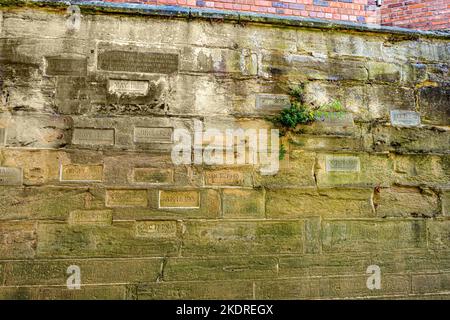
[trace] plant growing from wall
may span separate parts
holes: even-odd
[[[306,104],[304,93],[304,86],[302,83],[301,85],[289,88],[290,102],[290,106],[282,110],[279,115],[275,116],[271,120],[274,124],[280,128],[280,135],[284,136],[301,124],[309,124],[315,121],[324,121],[326,117],[333,113],[333,116],[337,118],[345,116],[345,109],[339,100],[334,100],[331,102],[315,108]],[[284,157],[287,151],[283,143],[280,146],[280,160],[284,159]]]

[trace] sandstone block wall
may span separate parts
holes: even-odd
[[[450,227],[449,82],[450,39],[443,36],[326,29],[275,24],[102,13],[84,9],[79,30],[69,28],[65,8],[34,8],[3,6],[0,15],[0,299],[54,299],[203,299],[436,298],[450,298]],[[318,106],[339,98],[350,117],[345,123],[320,121],[302,127],[290,139],[280,138],[288,150],[275,176],[260,175],[259,165],[174,165],[171,159],[173,129],[182,128],[193,132],[194,121],[200,121],[204,128],[266,128],[274,126],[266,117],[278,113],[289,86],[304,84],[306,102]],[[381,269],[381,289],[368,290],[366,269],[373,264]],[[81,272],[81,290],[66,288],[68,266],[77,265]],[[349,165],[330,171],[344,157]]]

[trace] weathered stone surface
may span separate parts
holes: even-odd
[[[369,290],[366,285],[367,275],[356,275],[354,276],[326,277],[318,278],[303,278],[273,281],[260,281],[256,283],[256,299],[296,299],[341,298],[374,297],[388,295],[408,294],[410,281],[408,275],[384,275],[381,290]]]
[[[248,221],[244,222],[238,221],[212,221],[187,221],[185,234],[183,236],[183,244],[182,251],[184,256],[197,256],[207,254],[213,256],[222,255],[230,252],[236,255],[259,254],[270,254],[303,253],[303,243],[304,223],[301,221]]]
[[[406,184],[439,186],[441,185],[448,186],[450,177],[449,169],[450,167],[450,156],[448,155],[439,156],[433,155],[424,155],[419,154],[415,155],[397,155],[394,159],[394,167],[395,177],[393,182],[399,184],[404,185]]]
[[[5,280],[4,285],[9,286],[38,285],[46,285],[65,286],[67,279],[67,268],[71,265],[76,265],[80,267],[82,284],[90,285],[102,283],[119,284],[130,282],[153,282],[158,278],[162,261],[160,258],[143,258],[139,259],[74,259],[68,260],[62,259],[9,262],[8,267],[10,271],[9,275]]]
[[[121,285],[82,286],[80,290],[74,290],[68,289],[66,285],[62,286],[38,287],[27,286],[11,287],[0,287],[0,299],[5,300],[85,300],[89,299],[96,300],[117,300],[126,298],[126,288]]]
[[[9,259],[32,258],[35,256],[37,241],[36,223],[31,221],[0,221],[0,259]]]
[[[371,200],[373,189],[322,189],[310,188],[296,189],[290,188],[288,189],[280,189],[268,190],[266,193],[266,210],[268,218],[285,219],[295,219],[301,217],[316,216],[320,216],[332,218],[339,217],[367,217],[374,216]]]
[[[0,220],[38,219],[65,220],[71,211],[84,208],[86,204],[86,200],[94,196],[86,189],[65,188],[55,187],[47,187],[5,188],[0,189]]]
[[[412,275],[412,292],[417,293],[443,292],[448,292],[450,285],[450,273],[444,273],[440,274],[430,274],[416,275]]]
[[[424,216],[428,217],[440,214],[440,209],[438,196],[433,191],[412,187],[393,187],[391,188],[382,188],[377,191],[375,191],[373,200],[377,215],[380,217],[402,216],[407,217],[419,217]]]
[[[426,231],[425,222],[417,220],[413,221],[372,221],[362,220],[336,221],[323,221],[322,241],[324,252],[335,252],[358,251],[358,252],[391,250],[396,251],[404,249],[422,248],[426,247]]]
[[[367,64],[368,72],[369,76],[369,80],[373,80],[383,82],[399,82],[401,78],[401,73],[402,71],[399,65],[382,62],[369,61]]]
[[[291,145],[291,149],[309,150],[316,151],[341,151],[345,150],[354,151],[360,151],[364,150],[364,140],[360,137],[350,137],[334,136],[326,135],[322,136],[318,135],[312,135],[298,134],[292,137]]]
[[[443,215],[446,216],[450,216],[450,190],[444,190],[442,193],[441,198]]]
[[[277,276],[277,259],[273,257],[232,257],[224,257],[212,258],[206,257],[201,259],[195,258],[177,258],[169,259],[164,274],[164,281],[184,281],[215,280],[257,279],[273,278]]]
[[[428,233],[429,241],[429,246],[434,249],[440,250],[444,250],[450,248],[450,220],[431,220],[427,222]]]
[[[272,187],[293,186],[315,186],[314,172],[314,168],[316,160],[315,153],[301,150],[294,150],[289,153],[286,160],[280,161],[280,170],[274,175],[261,175],[257,174],[255,177],[255,185],[260,186]],[[288,163],[283,167],[283,161]]]
[[[340,186],[356,186],[360,187],[389,184],[393,179],[393,160],[387,155],[370,155],[361,153],[359,154],[318,154],[315,169],[315,176],[319,187]],[[345,162],[346,159],[351,159],[347,167],[342,167],[343,163],[339,162],[336,165],[338,169],[327,170],[327,160],[336,159],[341,159]],[[359,171],[358,169],[359,162]]]
[[[236,281],[192,282],[164,283],[157,283],[138,285],[136,291],[135,297],[139,300],[168,300],[191,299],[243,299],[252,299],[253,296],[252,281]]]
[[[136,236],[135,222],[125,221],[123,222],[116,222],[111,226],[104,226],[100,227],[83,225],[72,225],[48,223],[40,223],[38,228],[37,235],[39,240],[37,246],[37,257],[44,257],[116,257],[169,256],[178,254],[179,242],[177,238],[155,237],[150,242],[148,238]]]
[[[265,218],[265,198],[263,190],[232,189],[224,189],[223,192],[222,202],[223,210],[223,214],[224,218]]]
[[[70,128],[71,120],[64,116],[58,116],[54,115],[50,116],[42,115],[2,117],[0,114],[0,123],[3,122],[8,129],[8,135],[3,140],[7,146],[12,147],[43,148],[58,148],[64,146],[70,142]]]
[[[441,125],[450,125],[450,88],[448,85],[444,87],[424,87],[419,90],[419,107],[421,112],[424,116],[424,122],[436,124]]]
[[[448,299],[450,171],[448,120],[449,53],[447,39],[417,35],[410,37],[386,33],[287,26],[264,23],[237,24],[226,19],[221,24],[199,19],[169,19],[111,14],[83,14],[79,32],[67,30],[63,12],[35,7],[15,8],[3,7],[0,16],[0,167],[23,172],[13,185],[0,181],[0,298],[53,299],[282,299],[305,298]],[[275,175],[262,175],[261,164],[174,164],[171,155],[174,131],[181,128],[193,137],[195,121],[201,121],[203,129],[274,129],[278,126],[269,119],[290,103],[289,90],[302,86],[305,105],[325,112],[312,123],[300,125],[279,139],[286,151]],[[67,266],[73,264],[81,267],[82,290],[67,290]],[[367,290],[367,266],[379,265],[382,273],[382,290]],[[404,128],[405,120],[391,114],[420,113],[422,125]],[[343,110],[323,109],[338,100]],[[254,151],[257,144],[247,139],[247,151]],[[197,148],[184,141],[184,145],[191,152]]]
[[[406,251],[395,252],[391,251],[387,252],[373,252],[357,253],[345,252],[345,259],[342,259],[342,253],[334,253],[310,254],[304,255],[300,258],[297,256],[284,256],[279,258],[278,273],[280,278],[311,277],[320,277],[331,276],[365,274],[368,266],[373,265],[378,265],[382,273],[382,279],[384,274],[415,273],[433,273],[437,272],[441,269],[446,269],[450,261],[446,251],[434,252],[427,252],[427,250],[418,251],[404,250]]]
[[[419,153],[448,153],[448,146],[450,142],[450,130],[431,128],[405,128],[399,129],[387,126],[377,125],[372,130],[375,151],[394,151],[400,153],[408,153],[412,152]]]
[[[289,54],[283,55],[272,54],[263,56],[262,61],[263,71],[270,77],[288,77],[300,80],[352,80],[363,81],[368,79],[368,75],[367,70],[361,61],[355,61],[336,59],[328,59],[321,57],[314,57],[306,55]]]

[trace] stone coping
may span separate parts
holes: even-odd
[[[424,31],[395,27],[383,26],[371,24],[362,24],[340,21],[333,21],[310,18],[304,18],[288,16],[282,16],[271,14],[245,13],[238,11],[225,11],[221,10],[193,8],[180,6],[152,5],[132,3],[121,3],[98,1],[94,1],[74,0],[70,1],[58,0],[0,0],[0,8],[9,7],[42,7],[62,9],[71,4],[80,6],[83,13],[110,14],[129,14],[151,16],[167,17],[191,19],[202,19],[241,23],[258,23],[275,25],[280,26],[322,29],[341,30],[348,30],[362,32],[370,32],[388,34],[392,34],[414,39],[414,38],[423,37],[450,39],[450,32],[446,31]]]

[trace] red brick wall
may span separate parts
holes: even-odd
[[[427,30],[446,29],[450,29],[450,0],[383,0],[383,4],[381,8],[381,13],[382,25],[394,26],[417,29]]]
[[[359,23],[379,23],[379,8],[375,4],[375,0],[278,0],[274,1],[262,0],[105,0],[113,2],[137,2],[156,5],[173,5],[224,10],[264,13],[325,19],[334,20],[349,21]]]
[[[382,6],[378,7],[375,0],[276,0],[272,1],[266,0],[104,0],[112,2],[135,2],[156,5],[174,5],[201,8],[275,14],[280,15],[306,17],[333,20],[347,21],[365,24],[378,24],[425,30],[450,29],[450,0],[382,0]]]

